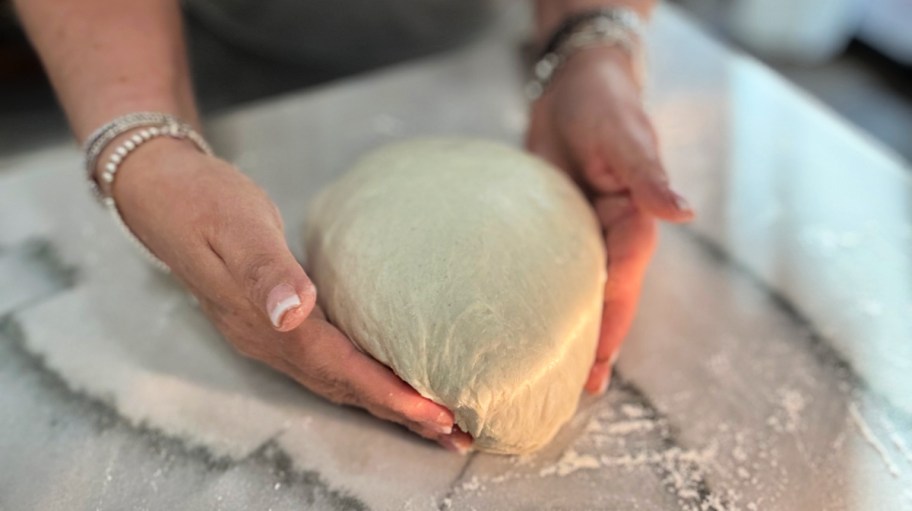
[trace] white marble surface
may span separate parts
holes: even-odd
[[[585,400],[578,416],[546,450],[525,459],[478,455],[460,459],[356,411],[329,406],[280,377],[231,353],[174,284],[148,270],[81,189],[77,152],[64,146],[0,164],[0,389],[0,509],[599,509],[682,510],[912,509],[912,181],[909,168],[757,64],[716,45],[666,7],[653,26],[653,83],[649,100],[673,178],[692,200],[700,216],[692,226],[663,228],[661,244],[646,283],[639,315],[619,363],[618,376],[605,398]],[[518,142],[524,118],[514,46],[503,40],[475,48],[249,106],[210,122],[215,145],[268,189],[288,220],[290,241],[297,247],[296,224],[312,194],[369,147],[419,134],[464,134]]]

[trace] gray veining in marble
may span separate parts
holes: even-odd
[[[675,11],[663,8],[651,36],[653,81],[648,97],[673,179],[692,200],[700,216],[691,226],[666,226],[644,289],[641,309],[606,397],[584,399],[579,414],[545,450],[531,457],[453,456],[359,412],[326,404],[283,378],[231,353],[175,284],[146,268],[81,188],[76,149],[63,146],[10,161],[0,176],[0,458],[0,510],[147,509],[437,509],[837,510],[912,509],[912,182],[899,159],[854,131],[761,66],[706,39]],[[519,142],[524,119],[515,46],[506,38],[467,50],[242,108],[210,122],[210,134],[219,151],[265,186],[284,212],[292,247],[299,245],[295,227],[313,193],[371,146],[420,134],[461,134]],[[106,389],[101,372],[126,385]]]

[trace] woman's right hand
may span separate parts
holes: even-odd
[[[471,444],[471,437],[454,427],[452,412],[421,396],[386,367],[355,348],[343,333],[327,322],[316,304],[316,289],[286,245],[280,213],[262,189],[227,162],[202,154],[187,141],[162,138],[143,144],[121,166],[114,191],[124,221],[147,246],[170,267],[175,277],[197,298],[205,314],[239,353],[262,362],[290,376],[313,392],[333,402],[363,408],[379,418],[395,422],[452,450],[465,452]]]

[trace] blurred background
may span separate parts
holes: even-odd
[[[735,47],[757,57],[908,161],[912,160],[912,0],[672,0],[706,30]],[[231,26],[211,15],[208,1],[187,1],[187,26],[202,110],[211,113],[240,103],[313,85],[402,59],[420,56],[450,46],[467,32],[445,33],[407,55],[382,56],[339,67],[302,66],[276,60],[238,44]],[[40,65],[17,24],[9,0],[0,0],[0,159],[68,138],[66,126]],[[477,20],[469,19],[477,9],[467,9],[452,13],[453,25],[470,25]],[[232,70],[230,85],[225,80],[226,68]],[[466,0],[466,4],[479,3],[485,0]]]
[[[671,2],[681,6],[708,31],[732,45],[757,57],[863,130],[904,157],[906,161],[912,160],[912,0],[678,0]]]

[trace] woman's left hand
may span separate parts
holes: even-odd
[[[643,277],[654,250],[656,235],[655,218],[676,222],[689,221],[694,213],[682,197],[672,190],[660,160],[656,135],[642,104],[630,56],[620,48],[608,46],[584,50],[570,58],[557,74],[547,91],[532,106],[527,145],[530,150],[566,171],[580,186],[592,202],[604,230],[608,259],[608,277],[605,290],[605,303],[596,359],[585,386],[590,393],[602,393],[607,386],[614,361],[634,317]]]

